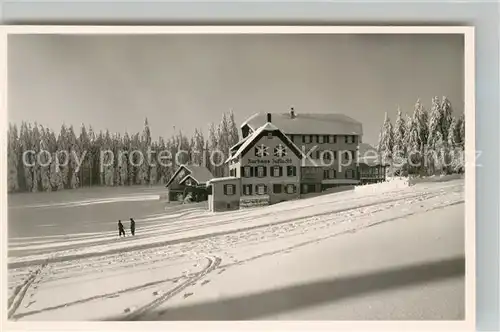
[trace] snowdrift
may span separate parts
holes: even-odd
[[[461,179],[465,178],[463,174],[451,174],[449,175],[434,176],[411,178],[410,180],[410,184],[413,185],[419,183],[443,182]]]
[[[385,192],[393,190],[405,188],[411,186],[410,182],[408,178],[402,178],[394,178],[388,179],[384,182],[372,184],[356,186],[354,189],[356,193],[372,193]]]

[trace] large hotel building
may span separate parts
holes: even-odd
[[[241,125],[242,140],[231,148],[228,160],[230,175],[227,181],[238,179],[240,197],[267,195],[271,204],[296,198],[303,194],[319,192],[332,187],[359,184],[359,178],[357,160],[357,148],[362,136],[362,124],[347,116],[340,114],[297,114],[293,109],[288,113],[258,113],[252,116]]]

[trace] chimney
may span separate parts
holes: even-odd
[[[290,118],[293,119],[295,118],[295,112],[293,106],[290,110]]]
[[[271,123],[271,113],[267,113],[267,122],[270,123]]]

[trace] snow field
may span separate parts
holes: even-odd
[[[145,241],[151,242],[160,239],[174,239],[173,235],[185,238],[194,234],[203,235],[199,238],[160,246],[104,255],[106,246],[102,245],[103,255],[97,257],[77,258],[62,262],[49,263],[35,285],[13,317],[20,319],[48,320],[53,319],[99,319],[112,315],[122,315],[126,309],[135,306],[136,310],[147,302],[157,298],[153,293],[164,293],[179,283],[171,283],[171,279],[178,281],[192,274],[196,274],[208,255],[220,257],[221,263],[219,269],[196,282],[199,287],[211,284],[211,279],[233,266],[237,266],[278,254],[291,254],[298,248],[329,238],[397,218],[403,218],[419,213],[461,203],[464,199],[463,182],[445,183],[420,185],[384,194],[360,196],[352,192],[323,196],[308,200],[289,202],[254,210],[247,210],[214,215],[210,213],[198,212],[186,219],[176,221],[172,224],[144,226],[150,235],[127,242],[113,241],[115,248],[126,248],[136,241],[141,244]],[[9,269],[9,286],[11,295],[14,290],[36,266]],[[189,291],[176,294],[169,302],[189,298]],[[90,247],[78,248],[62,253],[68,256],[73,253],[83,253]],[[164,227],[168,229],[160,236],[154,236]],[[208,223],[212,227],[209,233],[203,226]],[[219,230],[230,230],[219,235]]]

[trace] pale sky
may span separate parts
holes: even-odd
[[[463,112],[464,98],[463,37],[459,35],[146,35],[99,36],[53,35],[10,35],[8,42],[8,106],[10,122],[35,121],[58,132],[62,123],[73,125],[78,132],[81,123],[92,125],[96,131],[107,128],[112,132],[136,132],[142,130],[144,118],[148,116],[153,138],[170,136],[175,128],[191,134],[196,126],[206,131],[210,122],[219,122],[222,112],[233,110],[239,124],[255,112],[287,112],[292,105],[298,113],[343,113],[363,122],[363,142],[376,143],[385,112],[394,119],[399,104],[403,112],[411,113],[418,97],[429,108],[432,96],[448,96],[456,113]]]

